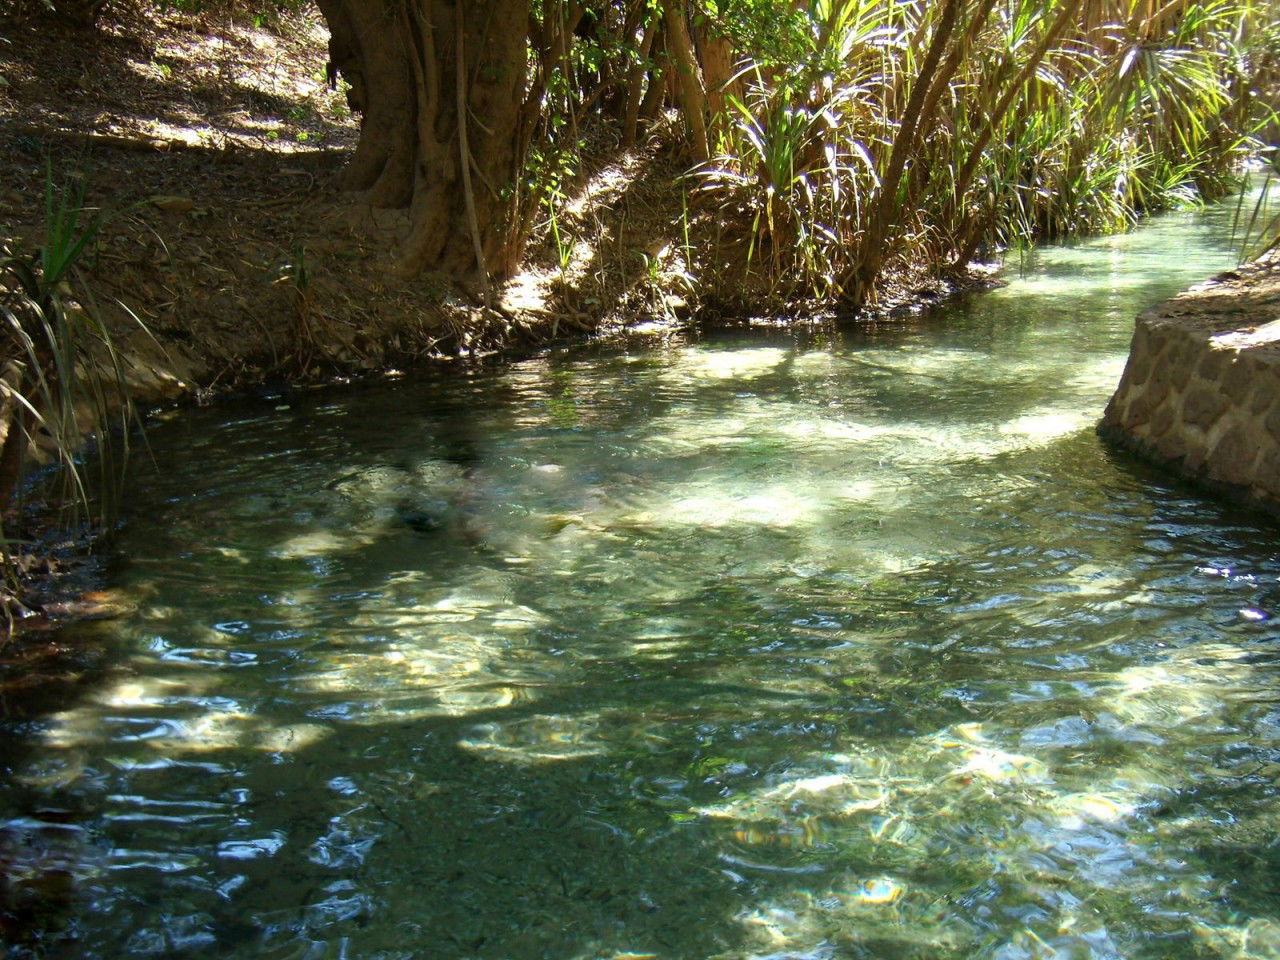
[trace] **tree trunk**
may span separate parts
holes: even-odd
[[[665,50],[665,38],[660,31],[652,47],[651,59],[654,64],[649,76],[648,86],[639,109],[639,117],[649,121],[656,119],[664,108],[669,84],[670,72],[667,67],[669,58]]]
[[[641,110],[644,81],[650,66],[649,56],[659,25],[658,18],[653,18],[646,24],[638,51],[636,61],[630,68],[627,81],[625,106],[622,121],[622,140],[625,147],[635,146],[638,122]]]
[[[14,498],[23,477],[25,453],[30,443],[30,432],[35,419],[26,407],[15,403],[10,414],[3,444],[0,448],[0,512],[7,511],[13,504]],[[20,377],[15,391],[18,396],[30,396],[33,392],[32,385],[24,373]],[[7,549],[5,545],[0,545],[0,553]]]
[[[1077,2],[1065,2],[1058,16],[1046,30],[1037,46],[986,118],[982,132],[970,148],[969,155],[954,181],[953,195],[944,214],[944,223],[957,223],[960,235],[954,244],[960,253],[953,265],[960,268],[964,267],[979,241],[972,233],[980,221],[962,215],[965,191],[969,188],[986,149],[996,131],[1002,123],[1016,96],[1023,91],[1049,50],[1064,35],[1070,23],[1081,14],[1081,5]]]
[[[741,80],[735,76],[735,60],[732,45],[727,38],[713,35],[705,25],[697,34],[697,49],[702,68],[706,89],[707,103],[713,124],[719,123],[726,113],[729,100],[736,99],[740,101],[744,100]]]
[[[683,114],[689,134],[695,160],[700,163],[708,160],[710,155],[706,121],[707,102],[699,68],[687,26],[683,0],[663,0],[664,21]]]
[[[944,0],[925,55],[913,83],[911,93],[894,137],[886,169],[881,178],[880,195],[870,214],[869,221],[852,274],[855,284],[851,300],[860,305],[865,302],[877,279],[884,261],[889,234],[901,211],[902,197],[900,191],[903,173],[908,160],[914,156],[922,120],[927,124],[930,117],[924,113],[926,106],[933,110],[938,100],[931,92],[950,80],[949,76],[935,77],[944,51],[948,45],[962,6],[962,0]],[[949,57],[946,66],[953,71],[959,62]]]
[[[362,114],[361,137],[343,176],[344,187],[365,192],[373,206],[410,209],[412,228],[399,255],[405,272],[438,271],[458,277],[505,278],[519,264],[518,231],[509,229],[516,183],[524,161],[521,131],[526,104],[528,0],[457,0],[317,0],[331,31],[331,66],[350,83],[349,102]]]

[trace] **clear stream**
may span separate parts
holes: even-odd
[[[11,956],[301,958],[999,958],[1272,958],[1280,956],[1280,545],[1275,524],[1204,498],[1103,447],[1092,429],[1120,373],[1136,311],[1228,265],[1229,209],[1161,218],[1130,235],[1037,251],[1007,287],[951,303],[916,322],[841,335],[734,334],[637,351],[575,349],[493,370],[181,413],[149,431],[159,470],[138,464],[111,582],[135,612],[84,630],[114,651],[108,667],[52,712],[6,726],[0,850],[10,897],[39,896],[38,929],[15,937]]]

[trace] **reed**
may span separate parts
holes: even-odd
[[[21,253],[8,248],[0,258],[0,316],[5,364],[0,386],[4,401],[5,436],[0,449],[0,512],[12,509],[33,464],[33,451],[62,465],[57,477],[64,486],[53,498],[71,511],[68,522],[75,522],[95,510],[108,511],[118,492],[118,481],[129,452],[130,425],[138,420],[129,394],[126,364],[81,268],[93,253],[109,212],[85,208],[81,185],[66,183],[59,187],[50,168],[46,180],[43,241],[33,252]],[[98,474],[86,476],[82,454],[87,436],[96,438]],[[125,314],[147,330],[127,307],[118,304]],[[12,559],[6,546],[0,546],[6,564]],[[125,428],[113,431],[113,423]]]

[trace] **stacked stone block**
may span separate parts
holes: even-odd
[[[1139,315],[1126,369],[1099,427],[1101,434],[1190,479],[1199,481],[1280,514],[1280,255],[1219,276]]]

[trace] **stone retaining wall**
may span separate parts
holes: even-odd
[[[1187,478],[1205,483],[1280,515],[1280,255],[1213,278],[1139,315],[1125,372],[1098,428],[1102,435]]]

